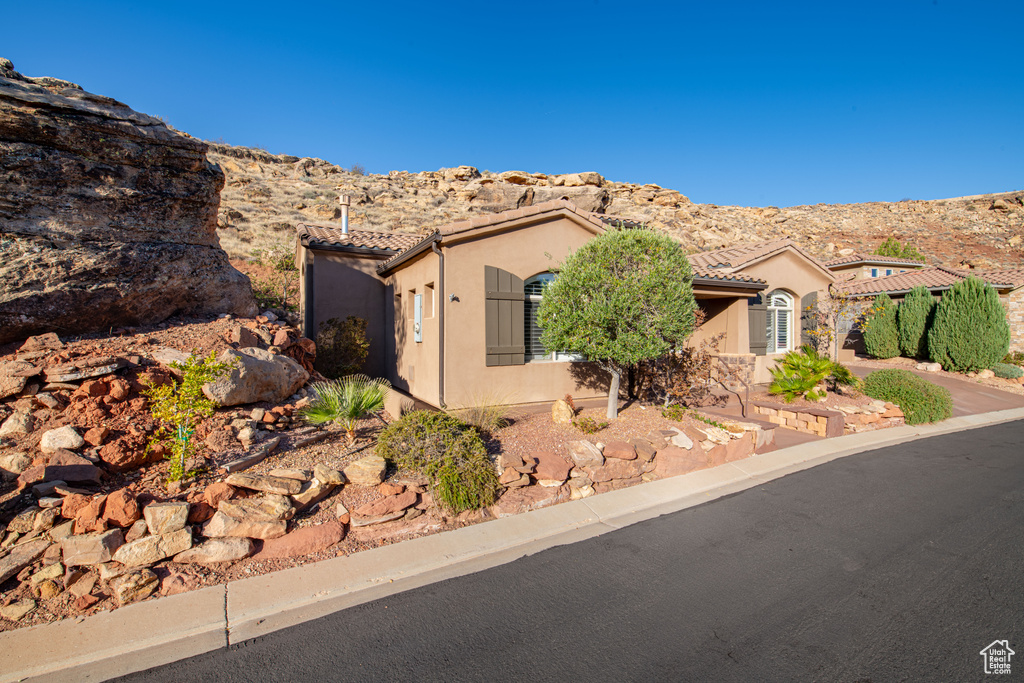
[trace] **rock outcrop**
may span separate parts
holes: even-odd
[[[206,144],[171,129],[166,124],[110,98],[88,93],[75,84],[49,78],[27,78],[16,72],[9,60],[0,59],[0,344],[42,332],[78,333],[160,321],[176,313],[255,313],[255,305],[247,278],[230,266],[216,236],[216,219],[224,178],[222,171],[206,159]]]

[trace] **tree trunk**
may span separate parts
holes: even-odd
[[[620,372],[616,368],[607,368],[611,375],[607,409],[606,415],[609,420],[613,420],[617,418],[618,410],[618,398],[620,383]]]

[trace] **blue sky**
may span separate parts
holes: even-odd
[[[411,3],[57,2],[17,0],[4,6],[0,53],[27,75],[60,77],[127,103],[197,137],[265,148],[271,152],[320,157],[346,167],[359,163],[371,172],[416,171],[466,164],[497,172],[508,170],[553,173],[594,170],[615,181],[653,183],[678,190],[696,202],[763,206],[937,198],[1024,189],[1024,45],[1019,2],[952,2],[944,0],[833,3],[741,2],[419,2]]]

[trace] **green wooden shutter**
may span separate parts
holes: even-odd
[[[814,346],[814,338],[810,333],[816,326],[816,319],[818,295],[817,292],[812,292],[801,298],[800,331],[800,338],[801,346],[809,344]]]
[[[767,303],[763,293],[748,299],[749,352],[761,356],[767,355]]]
[[[521,365],[525,363],[524,324],[524,284],[522,279],[504,270],[491,266],[485,266],[485,318],[486,366]]]

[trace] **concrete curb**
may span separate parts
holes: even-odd
[[[11,681],[105,680],[229,646],[350,607],[435,582],[480,571],[555,546],[570,543],[720,498],[842,457],[923,438],[1024,419],[1024,408],[953,418],[935,425],[907,426],[813,442],[682,475],[510,517],[265,575],[134,605],[110,612],[0,634],[0,649],[4,664],[0,683]]]

